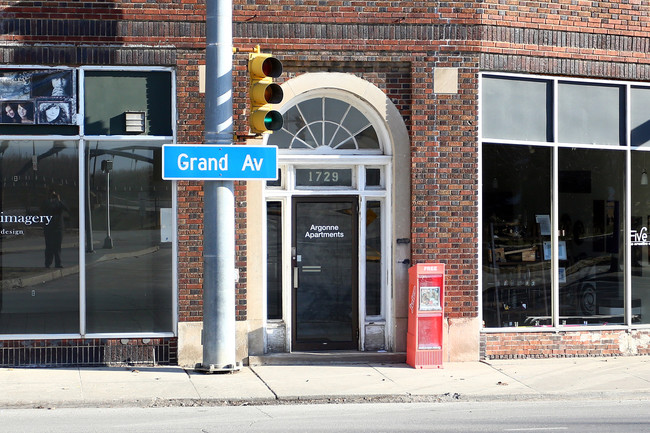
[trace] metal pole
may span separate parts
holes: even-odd
[[[241,364],[236,361],[235,326],[235,225],[234,185],[233,181],[204,181],[204,228],[203,247],[204,251],[203,300],[203,361],[201,369],[208,372],[222,372],[238,370]],[[233,145],[232,60],[232,0],[207,0],[206,17],[206,53],[205,140],[206,144]]]
[[[106,237],[104,241],[104,249],[113,249],[113,242],[111,237],[110,226],[110,169],[107,164],[106,175]]]

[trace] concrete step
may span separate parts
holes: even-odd
[[[328,351],[326,352],[307,352],[275,353],[248,357],[248,365],[252,366],[269,365],[326,365],[339,364],[402,363],[406,362],[406,352],[371,352],[349,351]]]

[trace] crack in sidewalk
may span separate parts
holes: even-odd
[[[267,388],[273,395],[275,399],[275,400],[279,400],[279,398],[275,391],[271,388],[267,382],[258,374],[252,366],[249,366],[249,368],[255,375]]]

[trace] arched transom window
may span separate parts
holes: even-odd
[[[356,106],[345,99],[338,99],[328,96],[317,96],[304,99],[286,108],[283,114],[284,120],[284,125],[282,129],[273,133],[269,138],[268,144],[277,146],[282,150],[291,150],[304,152],[327,153],[333,152],[374,154],[382,153],[382,148],[375,124],[379,119],[372,119],[379,116]]]

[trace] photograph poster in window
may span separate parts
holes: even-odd
[[[76,107],[73,70],[51,70],[22,70],[0,71],[0,105],[2,109],[0,120],[1,124],[32,124],[69,125],[73,124]]]

